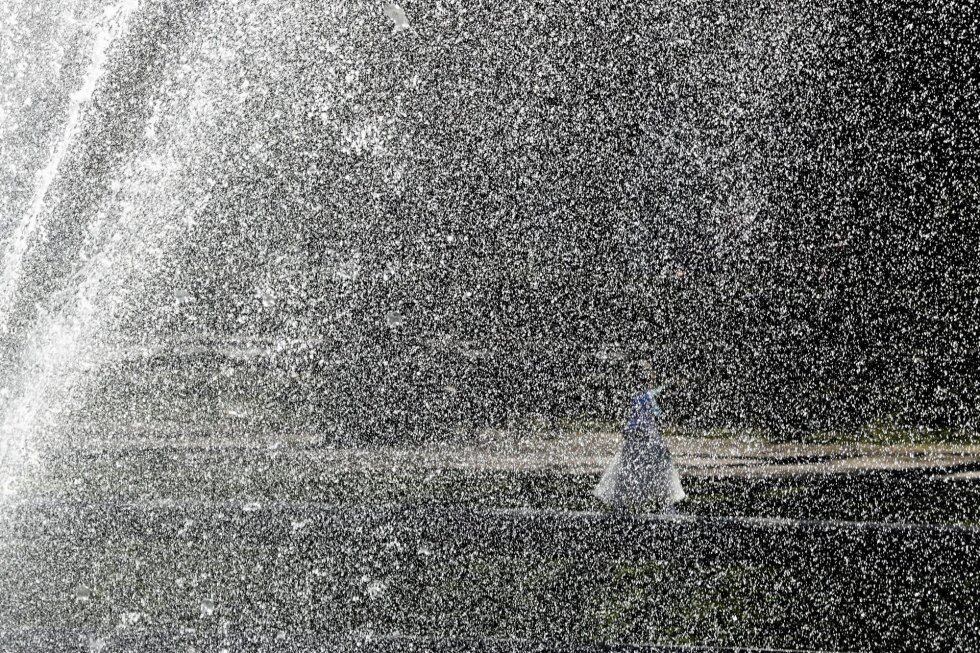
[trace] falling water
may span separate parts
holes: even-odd
[[[794,314],[813,307],[823,321],[839,287],[823,280],[868,222],[850,221],[855,233],[811,228],[810,211],[860,197],[811,180],[854,154],[815,147],[863,125],[833,94],[862,90],[827,54],[850,42],[834,25],[854,14],[842,3],[634,3],[418,2],[174,0],[0,0],[0,133],[10,189],[0,188],[0,639],[18,650],[150,648],[157,641],[209,649],[342,643],[354,648],[492,641],[527,648],[667,638],[661,644],[869,649],[907,636],[946,651],[976,629],[960,564],[977,548],[976,509],[942,510],[970,479],[946,473],[961,453],[937,452],[935,477],[892,469],[911,449],[806,444],[758,439],[740,408],[753,380],[824,395],[828,386],[790,378],[816,360],[785,344],[792,338],[824,343],[836,330],[800,333]],[[614,395],[632,356],[658,356],[657,370],[699,382],[681,393],[711,395],[691,412],[719,415],[735,430],[681,430],[691,510],[669,517],[592,511],[586,486],[619,435],[591,420],[622,408]],[[35,53],[59,74],[3,74]],[[10,5],[33,21],[27,30],[4,18]],[[859,275],[883,259],[879,253],[854,260]],[[62,24],[87,27],[47,37]],[[359,437],[392,445],[360,447]]]
[[[22,345],[20,379],[7,379],[0,431],[0,497],[13,492],[16,469],[23,461],[28,437],[42,424],[45,408],[55,405],[52,401],[72,386],[72,371],[84,368],[83,329],[92,329],[94,314],[94,295],[98,292],[103,270],[96,269],[107,257],[93,259],[78,276],[81,280],[70,301],[64,302],[59,310],[41,316]],[[111,46],[125,34],[130,15],[137,9],[138,0],[125,0],[109,7],[86,27],[94,32],[88,66],[79,88],[71,94],[64,127],[47,163],[37,175],[36,184],[28,208],[9,236],[0,271],[0,333],[8,332],[23,278],[25,260],[49,212],[49,194],[68,156],[77,142],[86,112],[105,73]]]
[[[43,222],[48,194],[80,130],[85,109],[90,102],[104,74],[110,48],[125,30],[129,16],[138,6],[138,0],[125,0],[107,8],[94,26],[97,30],[91,49],[90,62],[80,88],[71,94],[67,117],[63,131],[46,165],[37,175],[36,186],[27,210],[9,238],[0,269],[0,333],[6,331],[22,276],[24,257]]]
[[[127,0],[105,10],[93,24],[85,72],[68,100],[64,124],[17,221],[11,221],[0,277],[0,331],[15,369],[0,417],[0,482],[9,487],[11,466],[92,370],[111,357],[110,337],[121,330],[117,307],[140,315],[124,328],[144,340],[176,334],[189,340],[210,329],[225,338],[257,334],[281,342],[314,334],[326,341],[376,343],[377,333],[410,332],[417,319],[402,306],[417,304],[413,287],[433,287],[431,311],[448,311],[447,323],[464,324],[465,308],[449,295],[473,299],[473,289],[443,283],[435,272],[453,261],[479,275],[479,257],[453,236],[477,225],[469,211],[444,207],[417,188],[440,188],[448,198],[473,192],[450,172],[461,165],[460,152],[441,133],[462,116],[495,116],[501,133],[512,139],[514,161],[504,160],[493,138],[480,143],[478,164],[492,170],[536,166],[534,138],[564,126],[547,106],[572,107],[579,101],[562,83],[580,83],[578,68],[544,69],[526,80],[505,65],[504,46],[494,54],[504,78],[544,85],[538,113],[508,115],[509,99],[473,97],[466,111],[447,110],[439,87],[419,75],[447,57],[467,61],[472,52],[444,40],[425,41],[398,6],[352,8],[338,3],[318,3],[318,10],[218,2],[143,3]],[[698,111],[664,113],[653,100],[631,118],[649,123],[649,147],[641,158],[624,160],[599,139],[588,144],[634,186],[637,168],[702,180],[714,205],[701,226],[719,240],[730,230],[743,237],[760,203],[753,148],[714,144],[715,136],[698,127]],[[716,94],[715,104],[740,106],[724,137],[738,145],[744,124],[755,124],[775,92],[757,61],[764,58],[766,38],[756,51],[741,50],[728,95]],[[310,405],[330,397],[371,395],[355,368],[376,355],[384,367],[404,352],[387,340],[382,349],[367,347],[358,363],[351,355]],[[672,77],[699,81],[699,69],[728,70],[729,61],[710,48],[693,53]],[[688,170],[686,158],[704,162],[706,152],[726,171],[738,162],[745,173],[740,183],[716,179],[711,166]],[[446,251],[424,242],[411,261],[401,244],[405,232],[445,239]],[[502,225],[513,219],[511,205],[488,201],[471,209]],[[319,392],[313,383],[327,375],[320,366],[305,376],[286,370],[299,395]],[[55,216],[88,234],[83,244],[51,245],[59,236]],[[108,133],[95,164],[72,171],[76,153],[104,135]],[[616,200],[604,208],[626,226],[643,222],[637,208]],[[740,28],[749,34],[775,34],[787,18],[775,14]],[[61,266],[55,283],[36,283],[33,271],[51,259]],[[668,20],[662,27],[672,48],[688,48],[690,39]],[[99,94],[118,64],[123,69],[111,93]],[[437,11],[428,19],[453,30],[452,18]],[[505,24],[487,26],[509,39],[518,34]],[[113,58],[119,41],[141,44]],[[480,75],[458,81],[461,86],[486,84]],[[536,210],[527,207],[530,230],[539,227]],[[448,341],[462,334],[418,332]],[[19,313],[22,306],[40,311],[28,321]],[[536,186],[520,191],[537,202]],[[338,359],[349,353],[340,346],[331,355]],[[370,293],[357,286],[379,281]],[[737,230],[725,221],[737,212]],[[479,125],[459,124],[460,134]],[[170,377],[186,372],[174,364]],[[327,405],[324,412],[350,409]]]
[[[267,165],[269,154],[261,148],[265,123],[247,104],[268,92],[237,62],[246,43],[262,37],[291,44],[290,28],[304,19],[302,12],[275,15],[282,22],[272,28],[262,14],[224,3],[141,4],[129,1],[108,8],[93,25],[79,90],[71,94],[66,117],[19,220],[11,222],[0,282],[0,321],[6,377],[0,387],[0,490],[11,495],[23,468],[51,443],[64,444],[74,416],[82,415],[94,380],[116,361],[157,349],[161,340],[197,338],[195,331],[172,326],[195,298],[186,288],[202,285],[187,262],[195,243],[216,242],[233,256],[241,242],[220,231],[228,223],[242,228],[243,203],[223,213],[210,205],[212,197],[228,187],[227,176],[246,165]],[[245,278],[248,264],[232,259],[230,271]],[[128,46],[151,38],[163,43],[159,49]],[[149,379],[139,391],[163,396]],[[253,146],[243,157],[235,151],[242,142]],[[243,301],[256,301],[252,282]],[[282,267],[268,270],[271,279],[282,276]],[[254,232],[244,229],[246,243]]]

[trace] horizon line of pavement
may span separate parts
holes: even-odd
[[[593,642],[547,641],[518,638],[434,637],[403,635],[360,634],[325,636],[307,631],[272,630],[269,639],[279,646],[273,650],[357,651],[361,653],[411,651],[415,653],[445,653],[451,651],[478,651],[490,653],[543,653],[547,651],[567,651],[573,653],[638,653],[649,652],[682,653],[700,652],[711,653],[843,653],[839,650],[676,644],[649,642]],[[181,639],[195,641],[203,637],[227,645],[255,644],[256,633],[249,635],[210,634],[173,627],[140,628],[136,626],[129,632],[114,631],[110,636],[94,630],[51,627],[25,627],[0,631],[0,645],[22,645],[6,637],[36,637],[33,641],[21,641],[23,645],[63,643],[68,636],[78,642],[87,638],[90,643],[100,642],[99,652],[106,653],[140,643],[142,651],[170,650]],[[315,649],[293,648],[304,644],[315,645]],[[147,644],[164,648],[146,648]]]
[[[957,524],[935,524],[931,523],[797,519],[780,517],[710,516],[609,511],[519,507],[484,508],[427,503],[388,503],[268,501],[166,499],[141,502],[131,501],[94,501],[46,498],[21,500],[0,500],[0,517],[5,510],[49,508],[83,512],[90,509],[145,511],[182,509],[195,511],[234,510],[245,514],[265,512],[299,511],[326,512],[359,514],[405,512],[413,512],[431,517],[438,515],[450,515],[476,517],[524,516],[529,517],[547,516],[568,521],[588,521],[600,519],[604,521],[629,522],[633,524],[681,523],[720,526],[747,526],[765,530],[798,529],[817,531],[854,530],[979,534],[980,527]]]

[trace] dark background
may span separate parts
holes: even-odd
[[[113,173],[140,145],[151,100],[181,90],[202,66],[226,65],[231,100],[241,79],[250,82],[242,116],[183,148],[201,159],[186,160],[187,212],[197,223],[120,323],[138,337],[314,343],[298,355],[260,362],[262,382],[248,392],[274,404],[313,407],[320,425],[385,438],[442,433],[459,425],[500,424],[535,412],[560,417],[617,418],[631,389],[628,362],[649,357],[661,375],[683,380],[668,396],[675,419],[696,426],[760,427],[792,435],[880,424],[948,429],[976,427],[980,385],[977,199],[977,17],[968,3],[713,1],[678,3],[475,2],[464,5],[404,2],[412,29],[393,33],[390,21],[376,5],[260,16],[198,0],[153,5],[138,14],[93,103],[82,142],[59,181],[46,243],[29,265],[17,324],[29,324],[50,289],[59,288],[80,264],[68,254],[84,239],[82,215],[107,195]],[[200,25],[216,25],[235,61],[220,63]]]
[[[976,107],[976,18],[966,6],[905,3],[787,7],[761,3],[575,8],[545,3],[536,18],[484,4],[433,25],[417,13],[416,33],[402,35],[390,51],[371,52],[382,71],[391,56],[395,75],[416,71],[427,89],[408,102],[412,182],[380,214],[389,231],[366,218],[360,246],[379,260],[398,260],[415,271],[398,282],[373,288],[369,302],[405,313],[406,325],[392,330],[380,317],[364,328],[368,341],[351,398],[364,388],[426,422],[433,414],[426,401],[490,423],[531,411],[571,416],[616,416],[630,383],[626,361],[650,357],[662,374],[686,380],[673,395],[674,416],[697,425],[753,426],[795,433],[881,423],[933,427],[971,426],[978,416],[978,313],[976,129],[967,120]],[[455,343],[449,358],[430,352],[434,335]],[[428,40],[438,26],[456,39]]]
[[[628,360],[650,357],[663,375],[685,379],[671,399],[675,417],[698,426],[752,426],[797,433],[881,423],[935,427],[972,426],[978,414],[978,314],[976,129],[967,122],[976,102],[976,19],[964,4],[799,5],[704,3],[673,6],[541,3],[530,9],[480,2],[463,12],[431,16],[423,6],[406,5],[415,30],[389,37],[387,24],[359,36],[369,81],[365,101],[403,119],[405,181],[393,191],[371,161],[354,162],[352,180],[342,192],[329,174],[307,191],[334,202],[338,212],[361,211],[343,237],[375,268],[396,264],[391,280],[363,282],[354,296],[355,315],[340,322],[348,356],[327,380],[325,413],[374,432],[426,431],[440,421],[496,424],[533,411],[562,416],[616,417],[630,386]],[[306,248],[314,261],[323,256],[331,219],[307,223]],[[415,74],[420,88],[403,94],[403,80]],[[405,323],[390,326],[391,311]]]

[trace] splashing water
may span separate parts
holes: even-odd
[[[230,9],[221,4],[185,6],[179,10],[127,1],[98,14],[81,49],[84,68],[77,90],[64,103],[68,109],[62,124],[52,131],[54,145],[33,185],[25,189],[21,219],[9,222],[7,244],[0,273],[0,339],[5,373],[0,396],[0,494],[10,496],[42,450],[64,442],[75,415],[93,419],[84,409],[95,379],[117,361],[174,332],[168,320],[189,309],[177,298],[194,296],[185,286],[200,287],[193,275],[179,275],[181,249],[217,215],[210,205],[220,171],[236,168],[241,160],[226,156],[225,144],[241,138],[247,98],[253,87],[236,69],[233,49],[213,46],[217,41],[240,47],[234,40],[238,27],[266,33],[265,24],[253,21],[250,13]],[[148,33],[173,42],[173,48],[130,48]],[[267,304],[280,293],[255,282],[264,294],[249,299]],[[270,32],[273,39],[289,33],[284,29]]]
[[[35,189],[28,209],[10,237],[0,269],[0,334],[7,330],[22,275],[25,256],[32,240],[41,226],[45,212],[47,196],[79,132],[85,108],[91,101],[105,70],[110,47],[125,31],[129,16],[138,6],[137,0],[125,0],[106,9],[100,21],[99,29],[93,41],[89,66],[80,88],[71,94],[68,115],[62,135],[45,167],[38,173]]]
[[[71,386],[70,368],[79,369],[86,364],[82,350],[84,325],[94,325],[94,300],[104,271],[95,270],[107,257],[94,259],[82,272],[80,282],[73,298],[52,314],[42,315],[27,338],[21,352],[20,382],[26,386],[18,392],[14,378],[7,380],[7,401],[0,418],[0,497],[13,494],[17,468],[24,462],[26,444],[31,433],[41,426],[45,406],[51,405],[51,400]],[[26,257],[49,212],[49,194],[65,161],[78,139],[86,112],[105,73],[111,47],[125,34],[131,14],[138,8],[138,0],[124,0],[107,8],[87,27],[94,31],[88,65],[80,87],[70,95],[67,117],[59,139],[48,161],[38,175],[28,208],[10,234],[0,269],[0,334],[8,334],[24,272]]]

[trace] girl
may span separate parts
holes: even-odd
[[[603,475],[594,491],[595,495],[608,506],[618,509],[637,508],[646,505],[655,510],[667,513],[675,512],[672,505],[686,498],[679,476],[661,431],[661,427],[665,414],[657,401],[665,386],[652,389],[652,367],[644,361],[638,367],[638,392],[633,399],[623,433],[623,443],[619,451]]]

